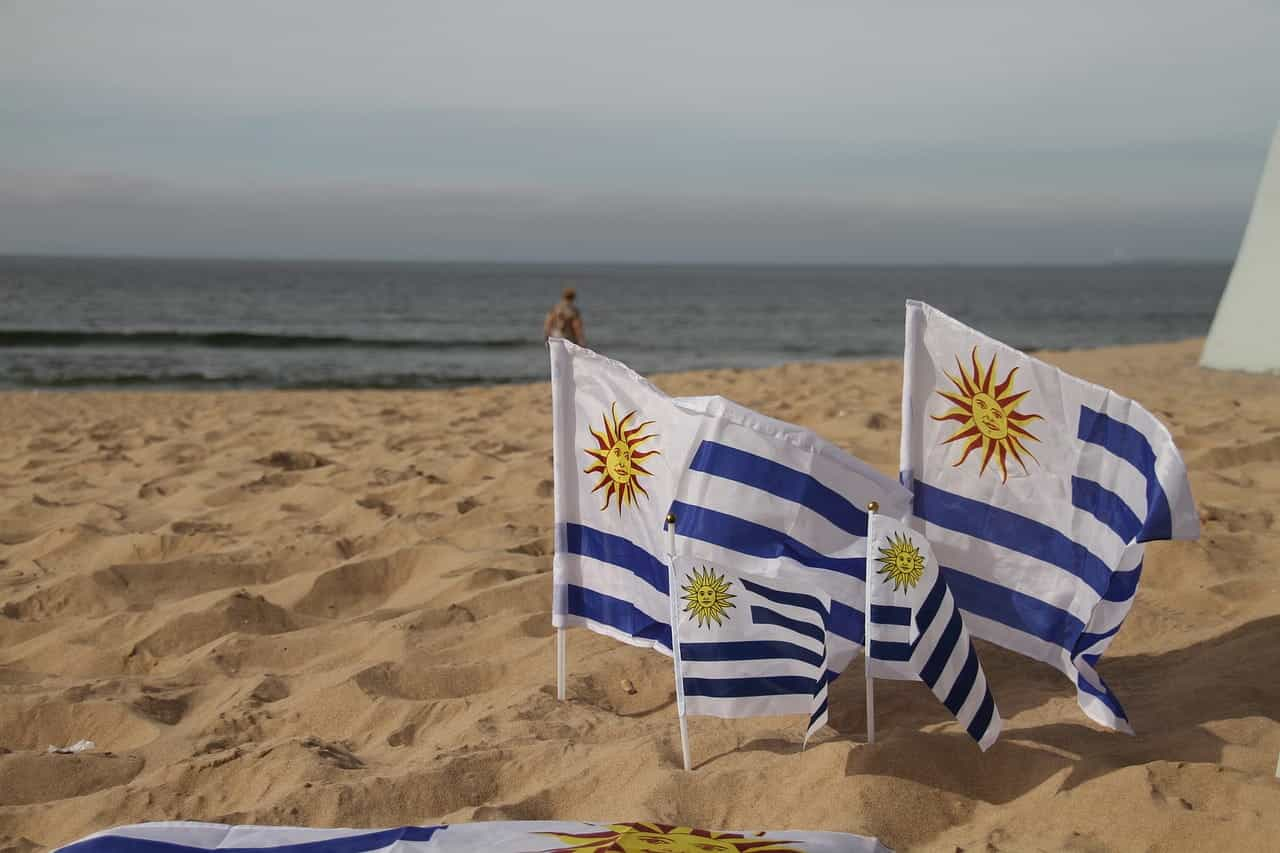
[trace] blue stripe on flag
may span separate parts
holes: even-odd
[[[668,570],[666,566],[646,551],[625,538],[575,523],[565,523],[565,547],[568,552],[588,557],[626,569],[648,583],[655,589],[664,594],[668,593]]]
[[[959,608],[951,607],[951,616],[936,643],[933,644],[933,650],[929,655],[929,659],[920,669],[920,679],[932,689],[941,677],[942,673],[951,657],[951,652],[955,651],[956,643],[960,638],[960,629],[964,627],[964,621],[961,617]],[[919,646],[920,640],[924,639],[924,633],[915,639],[915,646]]]
[[[953,607],[951,618],[938,639],[926,663],[920,670],[921,679],[932,689],[938,681],[942,672],[951,656],[959,638],[963,624],[960,610]],[[914,645],[918,645],[925,634],[921,634]]]
[[[871,604],[870,613],[871,621],[878,624],[907,626],[911,625],[911,609],[907,607]]]
[[[1084,623],[1068,612],[1032,596],[977,577],[956,569],[943,566],[941,572],[957,606],[963,610],[1021,631],[1068,650],[1074,649],[1077,638],[1084,629]]]
[[[1071,480],[1072,484],[1072,504],[1077,508],[1088,512],[1115,532],[1125,544],[1131,542],[1141,530],[1142,523],[1134,512],[1122,498],[1095,481],[1073,476]]]
[[[935,581],[933,586],[924,601],[918,609],[915,618],[917,629],[922,633],[928,630],[932,623],[946,596],[948,588],[945,580],[940,572]]]
[[[851,535],[863,538],[867,533],[867,516],[865,512],[810,475],[749,452],[705,439],[700,445],[690,465],[690,469],[749,485],[795,503],[801,504]]]
[[[1112,692],[1104,684],[1102,688],[1097,687],[1090,682],[1083,671],[1078,671],[1075,678],[1078,689],[1084,692],[1096,697],[1119,718],[1127,722],[1127,717],[1122,707]]]
[[[728,661],[796,659],[820,668],[823,664],[825,658],[822,654],[796,644],[780,641],[689,642],[681,641],[681,658],[686,661]]]
[[[870,657],[875,660],[888,661],[910,661],[913,647],[910,643],[883,641],[873,639],[870,645]]]
[[[701,540],[734,551],[765,559],[785,557],[808,567],[824,569],[848,575],[861,580],[865,578],[865,557],[853,558],[836,558],[822,554],[779,531],[738,517],[706,508],[674,501],[671,510],[677,516],[676,531],[678,535]]]
[[[249,847],[213,847],[218,853],[363,853],[388,847],[399,841],[428,841],[445,826],[427,827],[403,827],[334,838],[265,847],[256,845]],[[61,849],[69,853],[172,853],[212,853],[210,848],[167,841],[135,838],[116,835],[105,835],[72,844]]]
[[[1019,552],[1060,568],[1079,578],[1100,595],[1105,593],[1112,574],[1110,567],[1086,548],[1053,527],[998,507],[935,487],[917,480],[915,484],[914,504],[915,514],[922,519],[948,529]]]
[[[1080,440],[1100,446],[1131,464],[1146,478],[1148,504],[1146,518],[1138,537],[1139,542],[1170,539],[1172,535],[1171,510],[1165,493],[1155,471],[1156,455],[1145,435],[1132,426],[1082,405],[1077,435]]]
[[[610,626],[632,637],[656,641],[667,649],[671,649],[671,630],[669,625],[655,621],[649,616],[629,602],[570,583],[566,588],[567,613]]]
[[[812,728],[815,723],[828,711],[828,699],[824,697],[816,710],[810,715],[809,724],[809,728]]]
[[[966,661],[943,702],[953,716],[958,714],[967,699],[976,680],[979,669],[979,663],[975,649],[970,641]]]
[[[739,577],[741,582],[745,589],[759,596],[779,604],[809,609],[815,612],[826,621],[828,614],[827,609],[820,600],[816,597],[801,593],[796,593],[770,588],[754,582],[744,577]]]
[[[751,606],[750,611],[752,622],[756,624],[767,624],[785,628],[809,637],[819,642],[825,642],[825,630],[820,626],[791,618],[772,610],[758,606]]]
[[[831,604],[831,615],[828,624],[828,629],[834,634],[861,646],[865,644],[865,621],[863,612],[841,602],[833,600]]]
[[[984,698],[975,715],[967,727],[967,731],[974,740],[980,742],[990,723],[994,712],[994,699],[989,687],[985,692]]]
[[[1093,645],[1102,640],[1112,636],[1118,632],[1123,623],[1123,619],[1121,623],[1117,624],[1107,631],[1096,633],[1082,633],[1079,637],[1075,646],[1073,656],[1091,648]]]
[[[1118,571],[1113,574],[1111,582],[1103,596],[1105,600],[1116,602],[1122,602],[1130,600],[1135,594],[1141,575],[1142,567],[1140,563],[1135,569],[1127,571]]]
[[[817,679],[800,676],[774,676],[768,677],[734,678],[683,678],[686,695],[720,698],[735,698],[776,695],[796,695],[813,696]]]

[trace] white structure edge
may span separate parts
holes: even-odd
[[[1280,371],[1280,336],[1276,327],[1280,320],[1280,127],[1277,127],[1260,181],[1251,214],[1234,267],[1222,296],[1201,357],[1201,365],[1209,368],[1258,372]]]

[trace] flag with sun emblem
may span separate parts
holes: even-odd
[[[671,644],[668,568],[663,526],[677,478],[686,464],[701,418],[680,408],[667,396],[624,365],[561,339],[550,339],[553,407],[553,456],[556,535],[553,565],[553,624],[557,627],[584,626],[628,643],[670,652]]]
[[[673,501],[676,550],[682,556],[767,577],[797,572],[801,590],[826,596],[830,602],[828,621],[828,681],[843,671],[864,646],[867,504],[876,500],[885,514],[901,518],[910,511],[910,494],[902,486],[808,430],[760,414],[720,397],[676,398],[680,407],[707,417]]]
[[[807,714],[806,740],[827,722],[827,645],[830,599],[797,571],[784,569],[764,578],[734,568],[731,564],[717,565],[681,556],[675,562],[679,601],[679,646],[683,699],[687,713],[725,717]]]
[[[963,619],[925,538],[902,522],[879,514],[872,514],[868,538],[869,660],[906,664],[907,669],[926,684],[985,752],[997,739],[1003,723]]]
[[[79,853],[136,853],[140,851],[185,851],[189,853],[224,850],[290,853],[463,853],[693,853],[890,853],[875,838],[839,832],[793,830],[765,831],[722,831],[652,822],[591,823],[567,821],[487,821],[423,827],[408,826],[386,829],[345,829],[280,826],[232,825],[189,821],[159,822],[123,826],[90,835],[60,849]]]
[[[900,469],[903,482],[913,490],[914,526],[926,535],[942,567],[942,572],[972,634],[1058,668],[1077,684],[1080,707],[1097,723],[1131,732],[1122,706],[1094,669],[1130,610],[1142,570],[1143,542],[1198,537],[1199,523],[1183,462],[1166,428],[1138,403],[1075,377],[978,332],[923,303],[909,301],[907,311]]]

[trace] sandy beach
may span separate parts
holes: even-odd
[[[1200,542],[1152,544],[1134,612],[1099,668],[1125,704],[1137,736],[1099,729],[1077,707],[1073,688],[1059,672],[983,643],[979,650],[1007,724],[1000,742],[983,755],[921,684],[881,683],[877,690],[878,744],[864,745],[862,668],[857,663],[831,688],[832,727],[801,755],[799,719],[690,719],[695,771],[681,771],[669,659],[578,630],[569,635],[570,702],[555,701],[551,604],[552,488],[549,385],[541,384],[420,392],[0,393],[0,851],[42,850],[114,825],[160,818],[331,826],[383,826],[497,819],[649,820],[733,829],[803,828],[859,832],[902,850],[1260,850],[1280,847],[1280,446],[1280,377],[1217,373],[1198,368],[1201,340],[1038,355],[1138,400],[1168,424],[1188,464],[1205,532]],[[671,394],[717,394],[812,429],[891,475],[897,469],[901,362],[885,359],[653,376]],[[45,752],[83,738],[97,746],[77,756]]]

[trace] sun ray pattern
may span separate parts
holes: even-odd
[[[938,394],[954,405],[943,414],[930,416],[936,421],[956,421],[960,426],[943,444],[965,441],[961,455],[952,467],[961,466],[975,450],[981,450],[979,476],[983,475],[994,458],[1001,472],[1002,483],[1008,480],[1007,460],[1011,457],[1027,472],[1024,456],[1039,462],[1023,441],[1040,441],[1026,427],[1030,422],[1044,419],[1040,414],[1019,412],[1017,407],[1030,394],[1030,390],[1013,391],[1012,386],[1018,367],[1012,368],[1002,381],[996,382],[997,357],[994,353],[985,369],[980,364],[975,345],[969,358],[971,371],[956,357],[958,376],[943,371],[957,391],[937,390]]]
[[[737,607],[731,600],[737,596],[728,592],[731,584],[723,575],[717,576],[713,569],[705,568],[700,572],[695,570],[693,575],[686,575],[687,585],[681,585],[686,594],[682,597],[686,601],[685,612],[690,614],[690,619],[696,619],[700,627],[710,627],[713,620],[718,625],[723,624],[723,620],[728,618],[727,610]]]
[[[642,460],[661,453],[657,449],[641,450],[640,445],[658,437],[654,434],[644,434],[644,430],[654,423],[648,420],[631,426],[636,414],[634,410],[618,419],[616,401],[602,417],[603,427],[601,431],[588,428],[599,447],[583,449],[593,461],[583,472],[589,474],[599,474],[600,478],[591,492],[604,491],[604,500],[601,510],[607,510],[615,498],[619,515],[624,506],[636,505],[637,493],[648,497],[648,493],[639,481],[640,475],[653,476],[643,465]]]
[[[592,833],[541,833],[555,838],[566,846],[549,849],[543,853],[802,853],[791,841],[755,838],[738,833],[724,832],[646,822],[614,824]]]
[[[893,583],[895,591],[912,588],[920,581],[925,569],[925,560],[920,551],[906,535],[896,534],[887,539],[887,547],[879,549],[881,556],[876,559],[882,566],[875,571],[883,576],[884,583]]]

